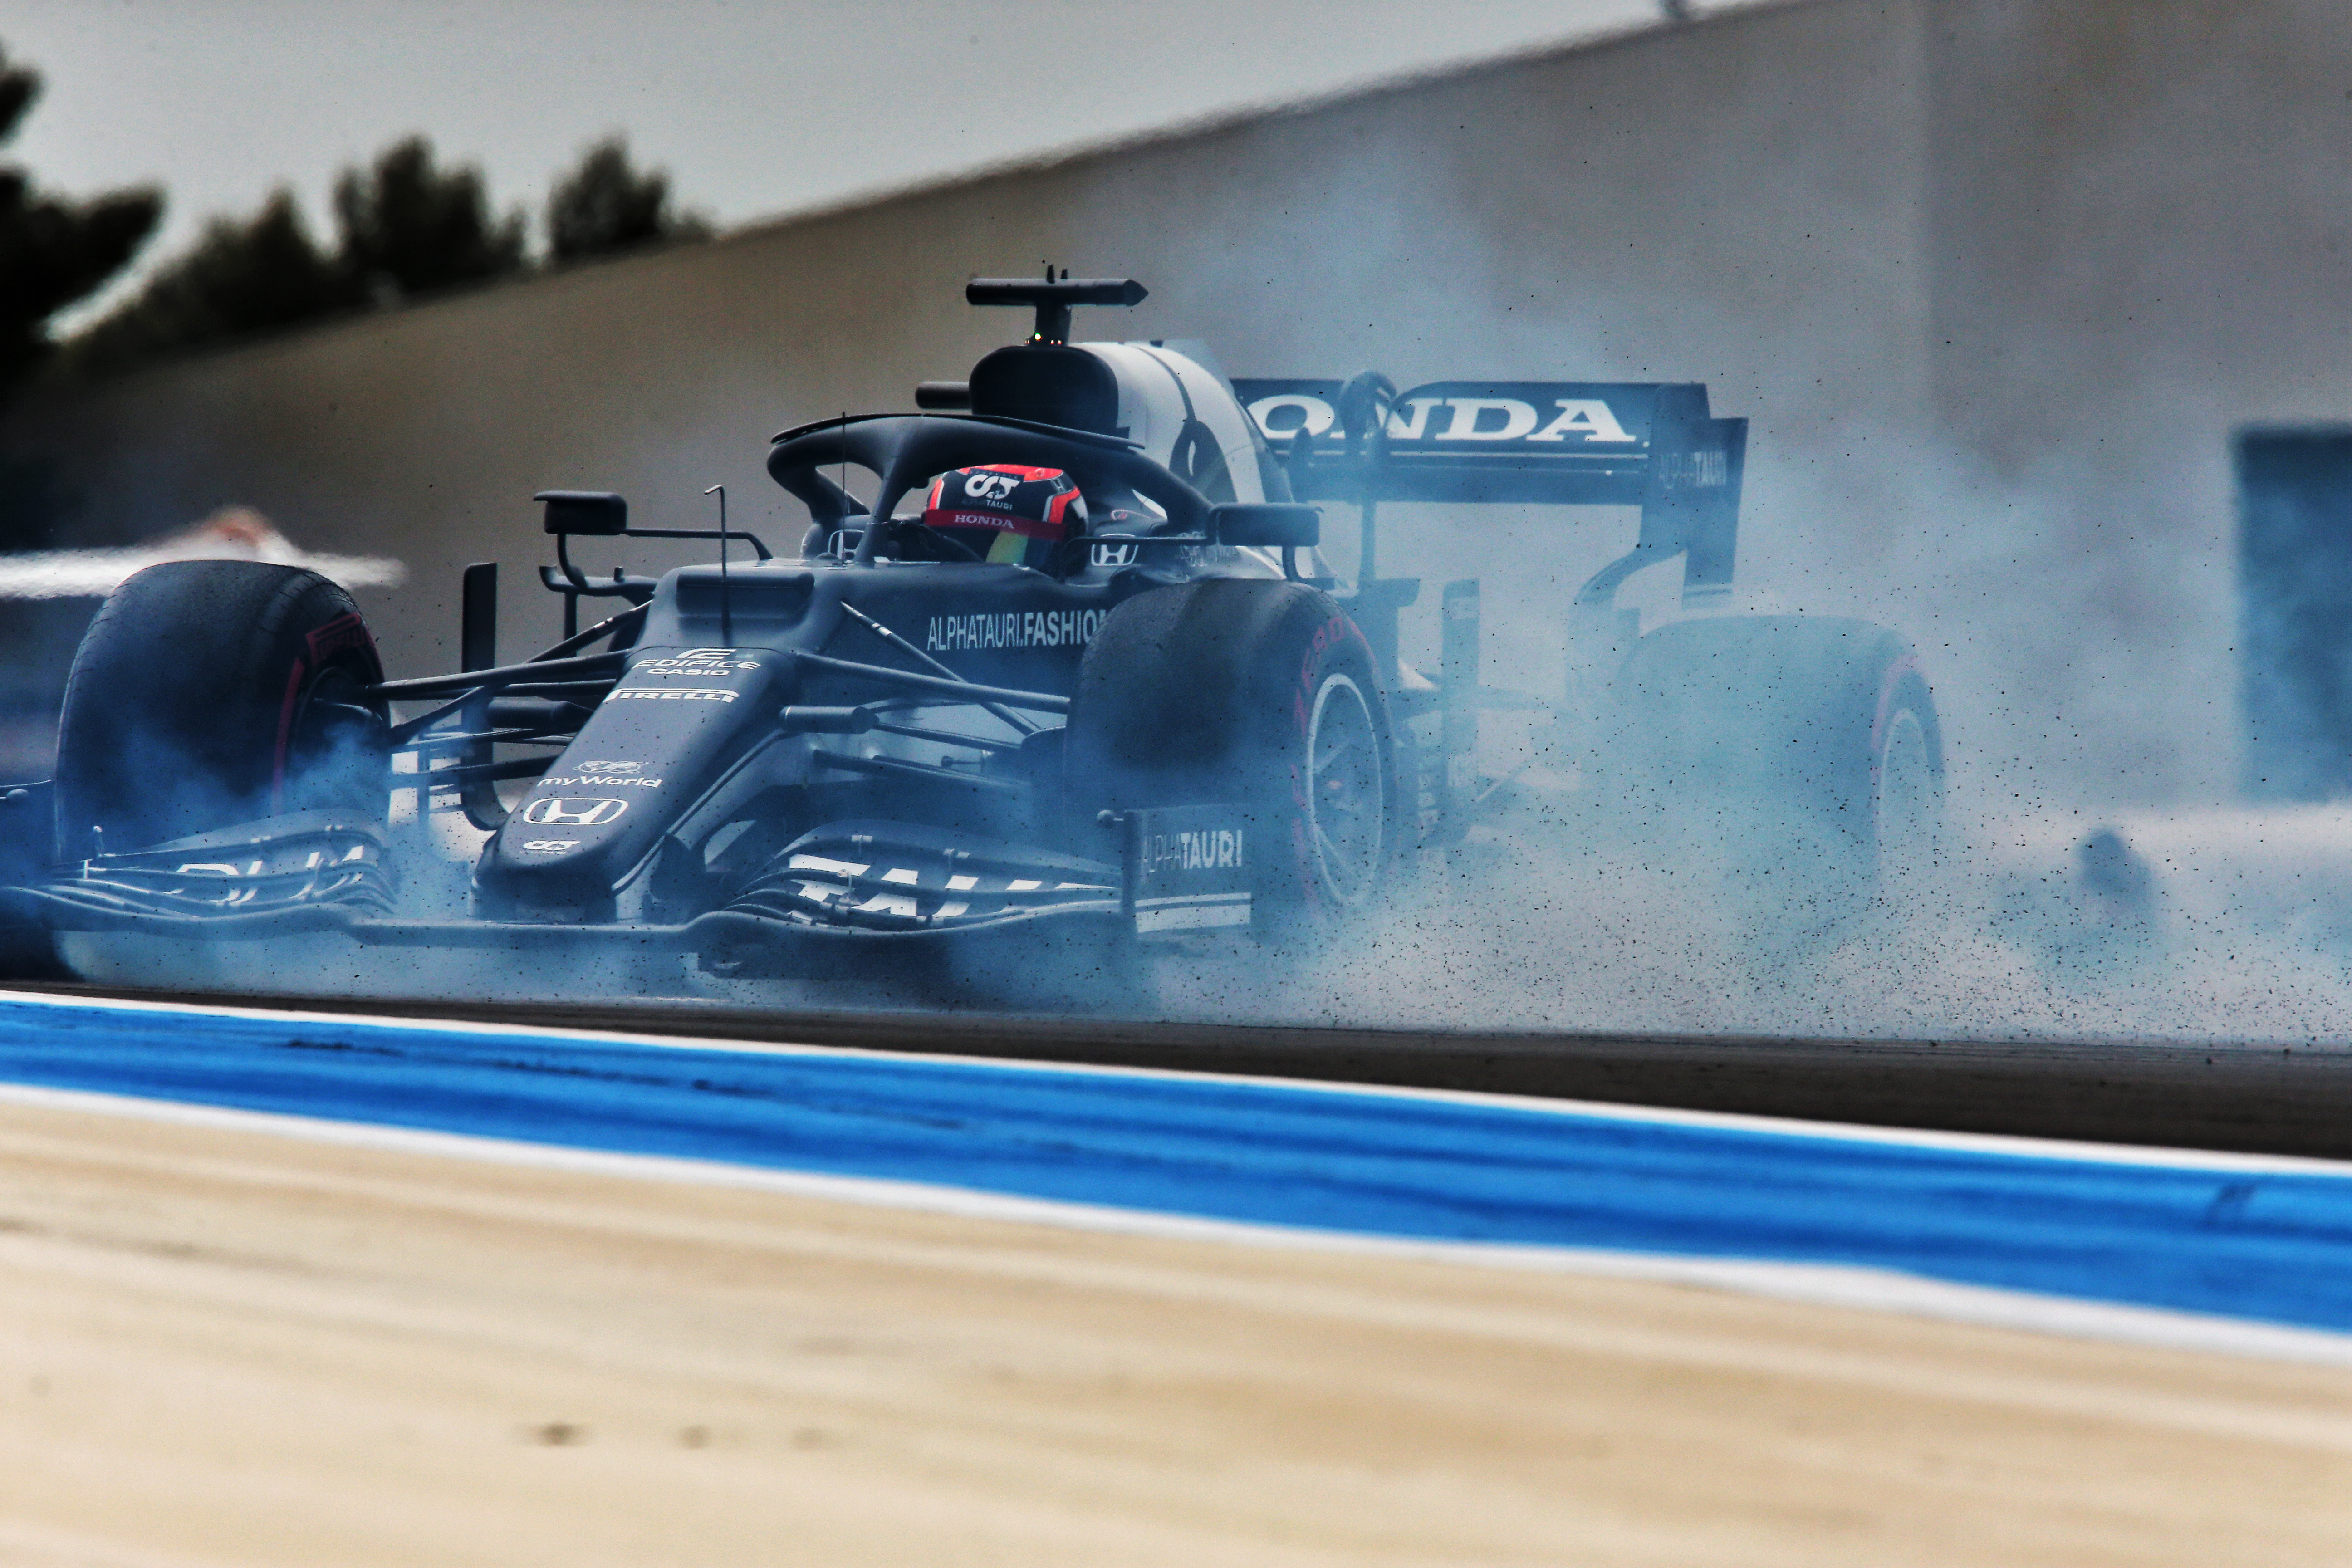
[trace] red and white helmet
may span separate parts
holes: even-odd
[[[921,524],[944,533],[992,562],[1045,566],[1060,542],[1084,529],[1085,507],[1076,484],[1063,469],[992,463],[952,470],[935,478],[929,492]]]

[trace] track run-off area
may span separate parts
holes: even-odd
[[[0,1082],[501,1142],[662,1160],[803,1177],[804,1192],[1116,1228],[1243,1227],[1454,1247],[1643,1257],[1674,1276],[2181,1342],[2263,1347],[2351,1363],[2352,1305],[2352,1164],[1927,1135],[1472,1095],[809,1047],[594,1037],[450,1023],[0,996]],[[2005,1304],[1930,1284],[2047,1298]],[[2254,1327],[2328,1331],[2306,1341]],[[2165,1322],[2156,1313],[2200,1315],[2210,1323]]]
[[[0,1563],[322,1560],[569,1561],[1511,1561],[1579,1546],[1640,1562],[2332,1562],[2352,1552],[2352,1164],[1895,1131],[1467,1093],[358,1016],[0,993],[0,1290],[25,1331],[0,1357]],[[100,1503],[110,1462],[147,1489],[119,1531]],[[602,1511],[667,1489],[682,1502],[632,1534]]]

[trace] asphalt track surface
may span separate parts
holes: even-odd
[[[2343,1042],[2018,1042],[1997,1039],[1904,1040],[1382,1030],[1290,1026],[1249,1026],[961,1012],[761,1011],[677,1002],[573,1004],[423,998],[365,1001],[294,994],[239,996],[16,982],[12,989],[33,994],[349,1013],[602,1032],[813,1045],[1491,1093],[1879,1126],[2151,1146],[2352,1160],[2352,1048]]]

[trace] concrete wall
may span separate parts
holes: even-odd
[[[2026,683],[2006,740],[2060,766],[2068,746],[2098,757],[2144,799],[2225,794],[2234,777],[2236,615],[2229,437],[2241,423],[2352,416],[2352,8],[2336,0],[2126,0],[2058,5],[2046,0],[1935,0],[1930,44],[1932,330],[1924,346],[1941,442],[1967,455],[1993,540],[1955,542],[1952,553],[1978,563],[1962,597],[2024,599],[2034,613],[2019,639],[2062,674]]]
[[[544,555],[529,492],[552,484],[620,488],[647,522],[706,518],[703,486],[727,481],[740,521],[788,548],[800,528],[759,467],[768,434],[827,412],[905,405],[914,379],[954,375],[1023,324],[961,303],[962,279],[1056,263],[1147,280],[1153,297],[1126,321],[1097,311],[1082,333],[1206,338],[1234,374],[1577,375],[1706,380],[1718,410],[1756,419],[1742,575],[1780,604],[1868,612],[1914,632],[1937,670],[1962,759],[2023,759],[2025,785],[2164,799],[2218,790],[2230,776],[2226,431],[2241,418],[2345,413],[2352,8],[2321,0],[1800,0],[1090,154],[205,357],[33,408],[9,434],[68,458],[90,541],[137,536],[236,500],[260,506],[309,548],[400,554],[415,579],[372,607],[395,665],[415,670],[450,658],[457,565],[503,560],[509,653],[554,622],[528,570]],[[1622,540],[1622,518],[1583,531],[1507,513],[1396,542],[1384,566],[1487,579],[1496,663],[1542,687],[1563,595]]]

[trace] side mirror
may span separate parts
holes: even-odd
[[[609,492],[551,490],[536,493],[532,499],[544,504],[544,532],[556,535],[619,536],[627,531],[627,505],[623,496]]]
[[[1214,541],[1226,545],[1265,547],[1311,547],[1319,544],[1320,515],[1318,508],[1300,504],[1277,504],[1227,503],[1211,508],[1208,532]]]

